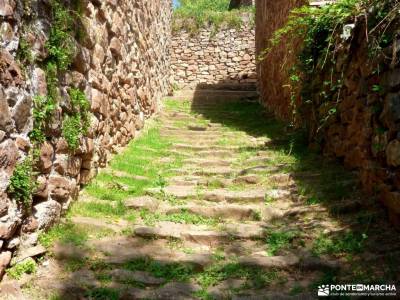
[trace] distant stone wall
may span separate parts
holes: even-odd
[[[246,17],[244,17],[244,25],[239,29],[232,29],[225,27],[215,33],[212,28],[203,29],[193,35],[183,31],[173,34],[171,46],[171,66],[173,81],[179,88],[194,88],[200,85],[231,85],[256,86],[257,80],[255,62],[255,32],[251,21]]]
[[[0,278],[13,255],[36,244],[39,231],[46,230],[55,223],[77,195],[81,184],[87,183],[97,173],[97,169],[106,165],[110,158],[110,154],[128,143],[142,128],[146,119],[156,111],[160,99],[169,90],[169,52],[171,13],[172,4],[170,0],[146,1],[85,0],[81,1],[83,11],[80,21],[81,38],[73,41],[76,50],[72,64],[67,71],[59,73],[56,78],[56,106],[45,129],[46,141],[38,147],[39,157],[33,168],[38,174],[36,187],[30,203],[23,205],[20,200],[14,199],[8,188],[16,167],[27,157],[33,147],[29,134],[33,128],[34,119],[32,115],[33,99],[37,96],[47,97],[48,89],[45,65],[49,55],[46,44],[49,39],[52,23],[50,1],[1,0],[0,6]],[[81,138],[77,149],[72,151],[62,136],[62,126],[64,117],[71,112],[71,102],[68,91],[73,87],[83,91],[90,102],[92,117],[89,132]],[[25,51],[26,60],[23,64],[18,60],[20,51]],[[61,5],[73,5],[69,0],[58,0]]]

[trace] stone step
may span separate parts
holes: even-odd
[[[241,149],[241,147],[239,146],[230,146],[210,145],[202,145],[182,144],[174,144],[172,147],[172,149],[180,150],[197,151],[207,151],[218,150],[231,151],[235,151]]]
[[[162,208],[162,212],[166,214],[175,214],[184,211],[205,217],[216,219],[230,220],[243,221],[257,221],[260,217],[260,208],[257,206],[246,206],[226,203],[214,205],[210,203],[205,203],[199,200],[198,202],[185,205],[177,206],[171,206]]]
[[[238,261],[240,265],[251,267],[267,269],[284,269],[288,270],[295,267],[299,267],[304,271],[313,271],[318,270],[318,271],[334,269],[339,269],[339,262],[315,257],[308,253],[297,255],[291,254],[283,256],[267,256],[266,253],[255,253],[251,255],[239,257]]]
[[[187,159],[183,161],[184,164],[187,165],[185,164],[193,165],[201,167],[229,167],[232,163],[235,160],[229,159],[197,159],[193,158],[191,159]]]
[[[121,220],[116,221],[114,220],[107,220],[88,217],[76,216],[75,216],[71,218],[72,223],[76,225],[81,226],[85,228],[92,228],[100,230],[106,230],[113,231],[119,233],[130,225],[129,222]]]
[[[199,226],[180,224],[169,222],[160,222],[153,227],[147,226],[134,226],[134,235],[144,238],[167,239],[178,239],[197,244],[211,246],[223,244],[228,242],[233,239],[257,239],[265,237],[265,230],[261,226],[257,229],[249,230],[249,226],[245,227],[230,227],[225,230],[211,230],[203,226]]]
[[[198,151],[195,153],[196,157],[201,158],[203,158],[211,156],[221,158],[225,158],[232,157],[233,154],[232,151],[226,150],[201,150],[203,151]]]
[[[174,127],[164,127],[160,129],[160,134],[163,135],[169,135],[167,136],[176,135],[192,136],[201,137],[221,137],[219,138],[225,137],[236,138],[239,136],[246,136],[247,134],[246,132],[242,131],[231,132],[215,130],[205,131],[199,131],[195,132],[185,129]]]
[[[232,191],[225,189],[217,189],[212,191],[207,191],[202,195],[203,199],[208,201],[215,202],[241,203],[263,203],[266,199],[267,189],[257,189],[238,191]]]
[[[213,186],[226,187],[232,184],[232,180],[230,179],[219,177],[214,176],[213,178],[207,178],[203,176],[189,175],[185,176],[179,176],[173,177],[168,181],[170,185],[176,185],[185,186],[183,185],[192,186]]]
[[[224,159],[228,158],[232,158],[234,153],[231,152],[233,151],[223,150],[205,150],[193,152],[189,152],[181,150],[174,150],[172,149],[169,153],[184,157],[191,158],[201,158],[205,159],[211,157]]]
[[[210,167],[208,168],[201,168],[193,170],[186,170],[191,174],[201,176],[225,176],[225,177],[233,175],[237,173],[237,170],[233,169],[230,167]],[[184,168],[182,171],[186,171]]]
[[[155,195],[164,194],[178,199],[197,198],[199,193],[196,187],[197,186],[189,185],[172,185],[162,188],[151,188],[146,190],[147,194],[155,196]]]
[[[220,128],[218,127],[214,127],[191,125],[187,125],[186,128],[184,128],[178,127],[172,124],[171,125],[165,124],[163,126],[163,130],[168,130],[174,132],[174,131],[178,131],[185,130],[185,131],[195,133],[193,134],[208,132],[220,132]]]
[[[217,90],[199,89],[194,90],[184,90],[176,91],[172,97],[166,98],[169,99],[185,101],[189,100],[191,102],[191,106],[198,106],[209,105],[214,106],[223,104],[236,103],[242,101],[246,99],[258,97],[258,92],[254,90]]]
[[[118,237],[111,237],[95,240],[90,240],[87,245],[93,252],[79,250],[84,257],[92,257],[94,255],[106,263],[118,265],[137,259],[148,258],[161,263],[178,263],[195,267],[196,270],[201,270],[210,265],[213,260],[212,253],[206,251],[190,254],[185,253],[178,250],[168,247],[166,240],[151,240],[138,237],[116,236]]]

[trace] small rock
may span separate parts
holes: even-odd
[[[390,142],[386,150],[387,162],[389,166],[393,166],[396,167],[400,166],[400,142],[399,140],[395,140],[391,142]]]
[[[158,289],[151,295],[150,299],[163,299],[186,300],[197,299],[192,296],[192,294],[199,291],[202,289],[197,284],[191,283],[186,283],[172,282],[167,284],[163,287]]]
[[[11,250],[17,248],[20,244],[20,239],[17,237],[16,237],[12,239],[8,242],[7,247],[7,249]]]
[[[2,297],[2,299],[13,300],[24,300],[26,299],[21,290],[20,284],[16,281],[8,281],[0,284],[0,294]]]
[[[57,202],[53,200],[49,200],[35,205],[33,209],[34,215],[34,216],[37,220],[39,224],[39,229],[47,229],[52,225],[59,220],[61,212],[61,205]]]
[[[250,184],[256,184],[260,182],[260,178],[256,175],[244,175],[246,176],[241,176],[237,177],[234,181],[234,183],[241,184],[241,183]]]
[[[25,259],[34,257],[42,255],[46,253],[47,251],[47,249],[40,245],[26,249],[23,249],[22,253],[14,259],[13,260],[13,264],[16,264],[25,260]]]
[[[4,274],[7,267],[11,261],[12,255],[10,251],[4,251],[0,253],[0,280]]]
[[[124,281],[131,280],[147,285],[152,285],[156,286],[161,285],[165,283],[165,279],[161,278],[157,278],[153,276],[146,272],[139,271],[135,271],[135,272],[127,270],[121,269],[115,269],[110,272],[110,275],[117,281]]]
[[[152,197],[148,196],[141,196],[143,197],[138,197],[130,199],[125,200],[124,202],[126,207],[130,208],[139,209],[147,209],[151,211],[153,211],[157,209],[159,205],[159,201],[156,199]]]

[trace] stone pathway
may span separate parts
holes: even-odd
[[[385,213],[357,190],[354,177],[334,163],[325,161],[302,146],[283,126],[262,113],[262,109],[253,103],[217,103],[213,100],[196,103],[168,100],[165,108],[142,137],[121,154],[117,155],[109,168],[101,172],[97,179],[81,193],[80,198],[62,224],[40,237],[39,241],[48,248],[48,255],[38,260],[37,270],[32,274],[21,275],[16,283],[8,274],[5,283],[21,287],[17,298],[36,299],[316,299],[318,284],[375,282],[394,283],[399,282],[400,239],[387,223]]]

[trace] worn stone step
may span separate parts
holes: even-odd
[[[169,135],[167,136],[176,135],[190,136],[209,137],[227,137],[234,138],[240,136],[247,136],[247,133],[243,131],[231,132],[215,130],[199,131],[195,132],[185,129],[175,127],[171,128],[167,127],[162,127],[160,130],[160,134],[163,135]]]
[[[296,255],[292,254],[287,255],[283,256],[269,256],[265,253],[257,253],[247,256],[243,256],[238,258],[238,262],[242,265],[250,267],[269,269],[273,268],[276,269],[290,269],[294,267],[298,267],[303,270],[311,271],[315,270],[338,269],[339,267],[339,262],[315,257],[309,254]]]
[[[191,174],[201,176],[226,176],[224,177],[230,176],[236,174],[237,170],[234,169],[230,167],[221,167],[215,166],[217,167],[199,168],[194,169],[196,170],[186,170]],[[181,171],[185,171],[184,169]]]
[[[169,207],[164,207],[162,211],[166,214],[175,214],[184,211],[190,212],[190,213],[202,216],[216,219],[233,220],[239,221],[258,220],[260,217],[260,208],[257,206],[246,206],[226,203],[222,204],[213,204],[203,203],[199,201],[199,202],[179,206]]]
[[[186,159],[182,162],[186,165],[192,165],[202,167],[228,167],[232,164],[233,160],[231,159],[199,159],[193,158],[191,159]]]
[[[173,132],[176,131],[180,132],[178,131],[184,130],[188,132],[192,132],[194,134],[206,132],[220,132],[220,128],[218,127],[212,127],[204,126],[206,127],[194,125],[188,125],[184,128],[179,127],[174,125],[175,124],[167,125],[169,124],[164,124],[163,126],[163,130],[168,130]]]
[[[108,274],[114,281],[119,282],[123,282],[132,281],[143,284],[147,286],[159,286],[167,282],[166,281],[166,280],[162,278],[158,278],[151,275],[150,273],[141,271],[131,271],[124,269],[117,269],[119,268],[108,271],[106,274]]]
[[[87,228],[93,228],[103,230],[108,230],[113,231],[118,233],[125,229],[129,226],[129,222],[122,220],[107,220],[88,217],[76,216],[75,216],[71,218],[72,223]]]
[[[139,197],[130,198],[125,200],[124,199],[124,203],[127,208],[140,210],[141,209],[148,209],[148,210],[152,211],[156,210],[159,206],[161,201],[156,198],[148,196],[141,196]]]
[[[209,178],[202,176],[191,175],[188,175],[184,176],[179,176],[173,177],[167,181],[170,183],[168,184],[172,185],[185,186],[183,185],[192,186],[213,186],[226,187],[232,184],[232,180],[230,179],[215,176],[211,178]]]
[[[232,151],[224,150],[203,150],[195,153],[196,157],[201,158],[212,156],[215,157],[223,158],[232,157]]]
[[[197,151],[205,151],[218,150],[235,151],[241,149],[241,147],[237,146],[230,146],[210,145],[202,145],[184,144],[174,144],[172,147],[172,149],[180,150]]]
[[[233,239],[258,239],[264,237],[264,231],[262,227],[257,230],[250,231],[249,228],[239,226],[224,230],[211,230],[204,226],[197,225],[197,226],[192,225],[180,224],[169,222],[160,222],[153,227],[147,226],[134,226],[134,235],[144,238],[169,239],[171,238],[178,239],[197,244],[210,246],[222,244],[226,243]]]
[[[210,265],[213,261],[212,254],[208,251],[189,254],[171,248],[167,246],[168,241],[163,239],[155,240],[144,239],[139,237],[134,237],[121,236],[117,237],[110,237],[97,240],[90,240],[87,244],[93,252],[85,251],[81,254],[85,257],[93,257],[93,254],[105,262],[111,264],[119,265],[134,260],[144,258],[150,258],[155,261],[162,263],[177,263],[194,266],[196,270],[201,270]]]
[[[235,202],[244,203],[262,203],[265,201],[267,192],[265,189],[257,189],[238,191],[232,191],[225,189],[218,189],[211,191],[206,191],[203,195],[203,199],[208,201],[217,202],[226,202],[231,203]]]
[[[197,198],[198,196],[198,191],[196,187],[197,186],[187,185],[172,185],[162,188],[151,188],[146,190],[146,193],[150,195],[156,195],[163,194],[174,197],[178,199]]]
[[[144,300],[148,299],[159,300],[169,299],[184,300],[197,300],[198,298],[193,295],[197,292],[201,291],[201,287],[193,282],[170,282],[155,289],[148,288],[144,289],[135,288],[128,286],[121,289],[122,293],[120,299],[133,299]]]
[[[253,90],[248,89],[246,90],[226,90],[204,89],[182,90],[174,92],[174,96],[167,98],[170,99],[185,101],[190,100],[192,108],[198,106],[202,107],[203,106],[209,105],[213,107],[223,104],[236,103],[242,101],[245,99],[253,99],[254,97],[258,97],[258,92],[252,87]]]

